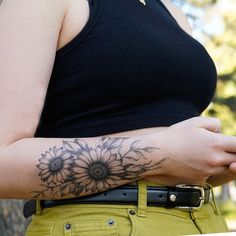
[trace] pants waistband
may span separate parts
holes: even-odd
[[[197,186],[193,186],[185,185],[174,187],[147,187],[147,183],[143,181],[138,181],[138,187],[134,186],[124,186],[101,193],[78,198],[59,200],[45,200],[40,202],[40,207],[44,208],[48,208],[62,205],[75,204],[118,204],[138,205],[138,215],[145,215],[146,210],[147,206],[167,207],[171,208],[175,208],[175,207],[187,210],[191,210],[195,209],[200,208],[202,204],[209,202],[210,191],[210,187],[204,188]],[[24,216],[27,217],[31,215],[36,213],[37,207],[36,201],[32,200],[25,204],[24,209]]]

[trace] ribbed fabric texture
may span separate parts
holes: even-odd
[[[212,60],[203,46],[184,31],[177,23],[162,3],[158,0],[146,0],[146,7],[137,0],[90,0],[90,18],[82,32],[64,47],[57,52],[54,66],[50,81],[43,111],[36,135],[42,137],[89,137],[149,127],[167,126],[198,115],[208,106],[214,94],[216,85],[216,69]]]

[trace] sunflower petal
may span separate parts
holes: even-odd
[[[46,182],[48,183],[46,184],[50,184],[53,180],[53,175],[51,174],[48,178]]]
[[[77,144],[77,143],[69,141],[63,141],[63,145],[65,150],[71,152],[76,152],[81,151],[81,149],[80,145]]]
[[[37,168],[43,171],[44,170],[48,170],[48,164],[41,163],[37,165]]]
[[[48,165],[50,161],[50,159],[49,159],[44,155],[45,156],[39,159],[40,164],[44,164]]]
[[[63,147],[57,149],[55,148],[54,150],[55,156],[61,156],[63,152]]]
[[[121,166],[121,161],[117,160],[113,160],[115,161],[109,163],[109,167],[112,168],[116,167],[117,166]]]
[[[90,150],[90,155],[93,161],[97,161],[98,160],[98,156],[95,150],[93,149]]]
[[[98,191],[102,191],[104,188],[104,186],[103,181],[98,181],[97,184],[97,189]]]

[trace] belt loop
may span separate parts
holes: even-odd
[[[42,210],[41,207],[41,201],[40,200],[36,200],[36,215],[40,215]]]
[[[138,183],[138,216],[142,217],[146,217],[147,207],[147,186],[146,182],[142,181],[144,180],[139,180]]]
[[[214,213],[217,215],[219,215],[219,212],[215,198],[213,187],[212,185],[208,184],[206,185],[211,188],[210,189],[212,197],[212,198],[214,209]]]

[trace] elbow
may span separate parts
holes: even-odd
[[[1,130],[0,135],[0,148],[7,147],[19,141],[26,139],[33,138],[37,127],[35,124],[35,127],[18,127],[13,130],[12,128]]]
[[[33,136],[31,135],[25,135],[23,136],[15,136],[17,137],[1,140],[0,141],[0,149],[9,147],[10,146],[14,144],[19,142],[20,141],[31,138],[33,138]]]

